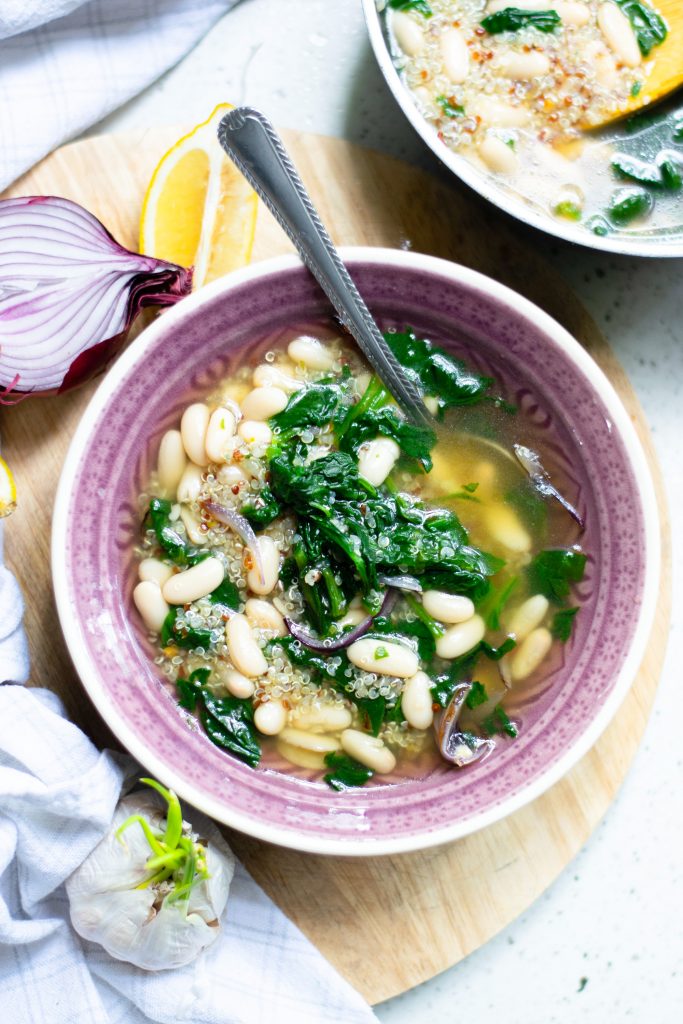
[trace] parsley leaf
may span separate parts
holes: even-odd
[[[465,111],[464,106],[454,103],[444,95],[440,95],[436,97],[436,103],[440,108],[444,116],[452,118],[464,115]]]
[[[465,703],[469,709],[473,709],[485,703],[488,699],[488,695],[484,685],[477,681],[473,681],[469,692],[466,698]]]
[[[347,755],[335,752],[331,752],[325,756],[325,762],[332,771],[324,776],[324,781],[338,792],[344,791],[350,788],[362,786],[374,775],[373,771]]]
[[[574,624],[575,617],[579,610],[578,606],[557,611],[552,621],[551,630],[552,635],[562,643],[566,643],[570,638]]]
[[[569,594],[571,585],[583,579],[587,559],[586,555],[573,549],[553,549],[541,551],[527,568],[532,593],[541,593],[550,600],[562,605]]]
[[[524,10],[512,6],[483,18],[480,25],[490,34],[496,34],[506,31],[514,32],[524,28],[533,27],[540,31],[547,33],[554,31],[561,23],[560,15],[555,11],[551,10],[543,11],[534,11]]]
[[[499,734],[504,734],[512,738],[518,737],[518,729],[514,722],[512,722],[507,714],[504,710],[501,705],[497,705],[491,714],[485,718],[482,724],[482,728],[488,735]]]

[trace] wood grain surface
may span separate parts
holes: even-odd
[[[520,228],[467,193],[399,162],[339,140],[287,132],[286,141],[336,243],[405,246],[467,264],[516,288],[556,317],[593,355],[619,391],[649,456],[662,515],[663,569],[660,601],[648,651],[631,690],[610,728],[577,767],[542,797],[504,821],[456,843],[423,852],[385,858],[353,859],[318,857],[281,849],[232,832],[229,839],[256,879],[340,971],[372,1004],[397,994],[437,974],[476,949],[528,907],[574,857],[607,810],[638,747],[653,700],[664,655],[670,614],[670,541],[665,499],[648,429],[625,374],[590,317],[564,284],[519,241]],[[95,384],[63,397],[27,401],[1,413],[3,452],[14,469],[19,489],[19,509],[6,524],[6,555],[24,590],[33,684],[50,687],[62,696],[70,717],[100,745],[117,743],[90,703],[72,667],[57,622],[50,580],[50,518],[58,476],[72,434]],[[138,216],[145,187],[159,156],[181,133],[176,128],[89,139],[60,149],[19,180],[7,195],[56,194],[76,199],[99,216],[122,243],[136,248]],[[254,260],[289,251],[290,246],[269,214],[260,209]]]

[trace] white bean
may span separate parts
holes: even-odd
[[[266,447],[272,441],[272,432],[269,426],[265,422],[245,419],[240,422],[237,432],[240,437],[246,443],[251,446],[262,446]]]
[[[164,622],[170,610],[169,606],[163,596],[162,591],[158,583],[152,580],[144,580],[137,584],[133,592],[133,599],[137,609],[140,614],[147,629],[155,633],[160,633]]]
[[[151,581],[156,582],[160,588],[174,573],[174,568],[156,558],[145,558],[139,563],[138,570],[139,579],[142,581]]]
[[[418,655],[411,649],[402,644],[381,639],[363,638],[351,644],[347,650],[348,659],[356,666],[368,672],[372,672],[382,675],[389,675],[401,678],[408,678],[416,673],[419,666]]]
[[[530,597],[514,610],[509,619],[508,629],[515,637],[519,644],[543,621],[548,611],[549,601],[543,594],[537,594]]]
[[[286,743],[279,736],[276,743],[276,748],[279,754],[291,764],[311,770],[322,770],[326,768],[325,759],[325,754],[311,751]]]
[[[245,419],[253,421],[265,421],[284,409],[288,402],[288,397],[283,388],[268,386],[254,388],[245,398],[242,403],[242,411]]]
[[[636,37],[628,17],[617,5],[611,1],[600,5],[597,18],[600,29],[608,45],[619,61],[628,67],[636,67],[641,64],[642,56]]]
[[[342,629],[349,626],[355,626],[361,623],[364,619],[368,617],[368,613],[361,608],[350,608],[335,624]]]
[[[469,68],[469,51],[463,34],[456,28],[451,28],[442,33],[440,45],[443,65],[445,74],[453,84],[461,84],[466,80]]]
[[[261,704],[255,709],[254,716],[254,724],[259,731],[266,735],[277,735],[285,728],[287,716],[286,710],[281,702],[276,700],[270,700]]]
[[[531,547],[531,537],[512,509],[506,506],[498,504],[487,509],[485,513],[486,524],[490,532],[496,541],[511,552],[520,553],[529,551]]]
[[[432,725],[434,716],[433,707],[433,698],[431,693],[432,681],[424,671],[419,671],[414,675],[406,680],[402,694],[401,703],[401,708],[406,720],[411,727],[422,730],[428,729]]]
[[[231,661],[238,671],[249,678],[253,678],[265,674],[268,667],[267,662],[259,646],[254,638],[250,624],[245,615],[239,613],[231,616],[226,625],[225,633]]]
[[[396,760],[393,754],[378,737],[374,737],[369,734],[353,729],[345,729],[340,736],[343,749],[348,755],[366,766],[378,774],[389,774],[396,766]]]
[[[486,627],[483,619],[479,615],[475,615],[467,621],[451,626],[436,642],[436,649],[439,657],[449,660],[459,657],[474,648],[484,637]]]
[[[197,499],[201,491],[203,483],[202,477],[203,471],[199,466],[192,462],[189,462],[178,484],[176,495],[177,501],[181,503],[192,503]]]
[[[221,678],[229,692],[234,696],[243,699],[247,699],[253,696],[255,689],[255,685],[253,681],[235,669],[230,668],[225,670],[222,674]]]
[[[512,174],[517,168],[518,163],[516,155],[513,149],[501,139],[489,133],[479,145],[478,150],[480,156],[490,170],[499,174]]]
[[[533,630],[520,645],[510,656],[510,674],[513,681],[520,681],[531,675],[539,666],[550,650],[552,643],[552,636],[549,630],[543,626]]]
[[[157,468],[158,483],[165,493],[174,495],[187,463],[187,459],[180,431],[176,430],[169,430],[163,436],[160,443]]]
[[[230,487],[240,486],[246,482],[247,477],[243,470],[238,466],[230,464],[221,466],[217,473],[217,476],[220,483]]]
[[[314,752],[325,754],[340,750],[341,746],[340,742],[333,737],[318,733],[310,732],[287,725],[280,734],[282,741],[291,745]]]
[[[424,36],[421,28],[417,21],[406,12],[395,11],[392,18],[391,25],[396,41],[403,52],[409,56],[418,56],[424,50]]]
[[[288,632],[283,616],[271,602],[257,598],[251,598],[246,601],[245,608],[245,613],[251,625],[260,629],[273,631],[277,636],[286,636]]]
[[[536,77],[547,75],[550,70],[550,62],[547,56],[536,51],[524,52],[508,51],[501,54],[498,58],[495,66],[498,73],[504,77],[516,80],[530,80]]]
[[[186,532],[189,539],[194,545],[202,545],[206,544],[207,538],[205,533],[201,529],[201,520],[187,505],[181,505],[180,516],[185,527]]]
[[[236,420],[232,411],[224,407],[219,407],[211,414],[208,425],[205,442],[206,454],[210,462],[219,463],[224,463],[231,457],[235,446],[234,440]]]
[[[358,473],[376,487],[383,483],[393,468],[400,455],[400,449],[397,443],[392,439],[384,437],[379,437],[361,445],[358,454]]]
[[[575,2],[575,0],[554,0],[551,6],[560,16],[563,25],[583,26],[589,22],[591,17],[591,13],[589,7],[582,3]]]
[[[301,381],[289,375],[278,367],[267,363],[261,365],[255,369],[252,380],[254,387],[263,387],[268,386],[277,387],[289,394],[301,389],[305,384]]]
[[[220,585],[223,581],[225,573],[223,563],[215,557],[208,557],[182,572],[173,575],[164,585],[162,589],[164,598],[172,605],[182,605],[190,603],[208,595]]]
[[[423,608],[434,618],[443,623],[453,624],[464,622],[471,618],[475,612],[475,607],[470,598],[460,595],[455,595],[435,590],[428,590],[423,593],[422,598]]]
[[[307,336],[300,336],[288,344],[288,355],[293,362],[313,371],[326,371],[332,369],[335,363],[334,355],[328,348],[315,338]]]
[[[289,721],[295,727],[314,732],[336,732],[350,727],[352,723],[352,716],[350,711],[341,704],[327,704],[298,704],[290,714]]]
[[[612,54],[600,40],[592,40],[584,47],[583,62],[590,67],[601,85],[609,89],[618,87],[619,81],[619,74],[615,58]]]
[[[471,112],[481,118],[485,125],[503,127],[521,127],[527,124],[531,115],[527,108],[521,106],[516,106],[482,94],[476,97],[471,106]]]
[[[205,467],[209,461],[206,452],[205,444],[210,415],[208,406],[203,403],[194,403],[186,408],[181,419],[180,431],[185,451],[192,462],[199,466]]]
[[[247,583],[250,590],[254,593],[263,596],[271,593],[277,584],[279,572],[279,551],[273,540],[269,536],[261,535],[257,540],[263,572],[262,578],[254,554],[250,547],[246,549],[249,553],[252,566],[247,573]]]

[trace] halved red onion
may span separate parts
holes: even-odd
[[[265,573],[260,549],[255,532],[246,518],[236,511],[214,502],[204,500],[201,507],[209,512],[213,518],[227,526],[241,538],[244,543],[252,552],[261,583],[265,585]]]
[[[338,639],[320,639],[312,636],[305,628],[288,617],[284,620],[288,630],[291,635],[309,649],[324,653],[332,653],[346,648],[369,631],[375,618],[388,615],[396,601],[398,595],[394,589],[388,589],[385,593],[381,607],[376,616],[370,615],[348,632]]]
[[[73,201],[53,196],[33,196],[0,201],[0,403],[9,405],[8,394],[62,392],[94,375],[112,359],[133,321],[144,306],[173,304],[191,291],[192,270],[152,257],[140,255],[123,248],[94,216]]]
[[[438,715],[433,724],[438,748],[443,758],[458,767],[464,767],[488,755],[494,748],[495,744],[493,740],[480,738],[470,733],[463,733],[458,726],[459,716],[472,684],[468,681],[456,686],[452,697],[445,710]]]
[[[552,497],[559,502],[562,506],[577,523],[582,531],[585,527],[585,519],[567,499],[552,485],[548,474],[542,465],[539,456],[532,450],[522,445],[514,444],[513,449],[518,460],[528,475],[531,482],[539,493],[545,497]]]

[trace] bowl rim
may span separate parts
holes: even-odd
[[[118,385],[160,335],[176,328],[206,304],[245,285],[288,271],[306,270],[297,255],[285,255],[259,261],[207,285],[164,312],[130,344],[103,378],[88,404],[75,431],[60,476],[53,514],[51,566],[57,610],[65,641],[80,680],[95,707],[119,740],[138,762],[192,806],[224,824],[264,841],[313,854],[356,856],[373,856],[414,851],[454,841],[503,819],[534,800],[562,778],[592,747],[614,716],[633,683],[646,649],[655,613],[661,562],[659,516],[649,466],[632,422],[608,378],[575,338],[560,324],[525,297],[478,271],[432,256],[403,250],[369,247],[342,247],[339,251],[346,265],[398,266],[442,277],[484,292],[500,303],[511,305],[558,345],[587,379],[610,415],[612,427],[621,439],[634,475],[643,517],[645,554],[642,596],[639,614],[626,656],[611,691],[596,717],[559,759],[533,781],[493,807],[451,825],[430,832],[420,831],[393,839],[340,839],[309,835],[230,811],[224,804],[186,780],[136,736],[121,713],[110,702],[96,665],[81,641],[80,629],[69,598],[69,564],[66,557],[69,503],[81,459],[104,404],[115,395]]]
[[[522,199],[508,198],[509,205],[504,205],[503,196],[494,181],[467,160],[439,141],[437,134],[415,105],[394,64],[381,27],[381,12],[377,6],[377,0],[362,0],[367,30],[374,55],[388,87],[409,122],[434,155],[454,174],[467,185],[503,212],[549,235],[592,250],[603,251],[626,256],[637,256],[653,258],[674,258],[683,256],[683,239],[669,243],[662,238],[648,243],[627,236],[603,237],[583,231],[568,221],[564,223],[536,210]]]

